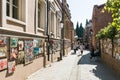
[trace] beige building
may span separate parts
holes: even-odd
[[[66,55],[70,49],[71,45],[67,44],[72,43],[73,33],[72,28],[74,31],[73,26],[73,24],[72,24],[70,11],[67,3],[66,0],[60,1],[61,0],[0,0],[0,65],[1,63],[0,67],[0,80],[15,80],[15,79],[19,80],[23,80],[27,78],[27,76],[50,63],[55,61],[59,56],[60,58],[60,45],[60,41],[62,37],[61,27],[62,27],[61,21],[64,20],[63,24],[64,32],[65,35],[64,44],[65,49],[62,51],[64,51]],[[53,47],[55,51],[55,54],[53,55],[50,54],[50,59],[48,62],[48,52],[47,48],[48,44],[47,38],[48,40],[48,35],[53,41]],[[63,11],[62,2],[65,3],[65,8],[64,6],[65,11]],[[71,32],[71,35],[68,37],[69,32]],[[48,1],[48,5],[47,2]]]

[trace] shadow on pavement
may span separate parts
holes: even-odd
[[[120,80],[120,76],[116,75],[115,72],[112,72],[114,71],[100,61],[100,59],[96,61],[94,60],[90,61],[90,57],[89,59],[90,55],[90,53],[88,53],[82,56],[81,57],[79,60],[77,64],[80,65],[86,65],[84,64],[89,65],[95,65],[95,67],[94,68],[90,67],[92,68],[88,71],[92,74],[93,74],[101,80]],[[89,75],[89,74],[88,73],[88,75]]]

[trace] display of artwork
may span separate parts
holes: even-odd
[[[11,48],[10,51],[10,60],[12,61],[16,59],[17,59],[18,53],[18,49],[16,48]]]
[[[41,39],[34,39],[33,42],[33,47],[43,47],[43,40]]]
[[[23,50],[24,48],[24,42],[21,40],[19,40],[18,43],[18,50]]]
[[[12,62],[8,62],[8,72],[9,74],[14,72],[15,71],[15,67],[16,65],[15,61],[10,61]]]
[[[3,45],[5,45],[7,41],[6,42],[6,37],[2,36],[0,36],[0,46]]]
[[[17,63],[22,64],[24,63],[25,53],[24,51],[19,51],[17,61]]]
[[[36,47],[34,47],[33,50],[34,56],[37,56],[40,52],[40,48]]]
[[[8,63],[7,58],[3,58],[5,59],[0,59],[0,71],[6,69],[8,65]]]
[[[25,41],[25,64],[27,64],[31,62],[32,62],[33,58],[33,41],[31,40],[27,40],[29,41]]]
[[[7,47],[6,46],[2,46],[1,48],[0,46],[0,58],[3,57],[5,57],[7,53]]]
[[[10,47],[17,47],[18,42],[18,38],[10,38]]]

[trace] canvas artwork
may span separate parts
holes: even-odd
[[[0,48],[0,58],[3,57],[5,57],[7,53],[7,47],[5,46],[1,47]]]
[[[33,42],[33,47],[43,47],[43,43],[44,43],[42,39],[34,39]]]
[[[12,61],[16,59],[17,59],[18,53],[18,52],[17,48],[11,48],[10,53],[10,60]]]
[[[15,67],[16,65],[15,61],[10,61],[12,62],[8,62],[8,72],[9,74],[14,72],[15,71]]]
[[[38,47],[39,45],[39,40],[38,39],[34,39],[33,42],[33,47]]]
[[[3,59],[0,59],[0,70],[2,70],[6,69],[8,65],[7,58]]]
[[[19,50],[23,50],[24,48],[24,42],[21,40],[19,40],[18,43],[18,48]]]
[[[19,51],[18,55],[18,59],[17,57],[18,61],[17,59],[18,63],[20,64],[24,63],[25,53],[24,51]]]
[[[6,37],[1,36],[0,39],[0,46],[3,45],[5,45],[7,41],[6,38]]]
[[[17,47],[18,42],[18,38],[10,38],[10,47]]]
[[[25,41],[25,64],[27,64],[31,62],[32,62],[33,58],[33,41],[29,40],[30,41]]]
[[[34,47],[33,50],[34,56],[37,56],[39,54],[40,50],[38,47]]]

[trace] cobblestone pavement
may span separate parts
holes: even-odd
[[[111,69],[107,67],[103,64],[102,65],[102,61],[101,63],[100,60],[93,59],[91,62],[89,59],[89,51],[84,50],[84,52],[82,56],[78,56],[78,55],[80,52],[81,51],[77,51],[77,54],[70,54],[66,57],[64,57],[62,61],[52,63],[50,67],[44,68],[41,69],[34,73],[29,76],[28,76],[27,80],[120,80],[120,77],[116,76]]]

